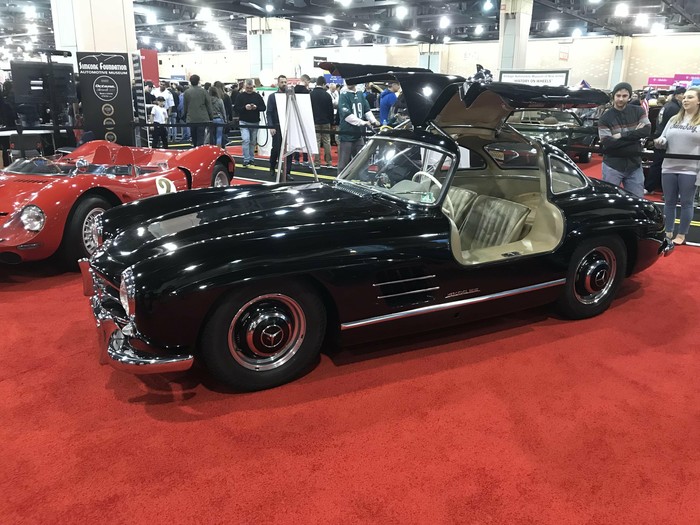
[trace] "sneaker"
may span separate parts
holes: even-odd
[[[243,161],[242,166],[244,167],[246,167],[251,163],[247,161]]]

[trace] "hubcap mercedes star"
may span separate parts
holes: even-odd
[[[220,171],[218,172],[217,172],[214,178],[214,182],[213,186],[216,187],[227,187],[231,184],[229,184],[228,174],[224,171]]]
[[[93,235],[93,227],[98,216],[106,211],[102,208],[95,208],[89,211],[83,223],[81,236],[85,250],[90,256],[98,248],[97,243]]]
[[[238,312],[229,326],[228,337],[229,350],[234,359],[242,366],[250,370],[259,371],[271,370],[288,362],[296,353],[303,342],[306,330],[306,319],[302,308],[294,299],[282,294],[267,294],[255,298],[244,305]]]
[[[614,283],[617,271],[616,258],[614,252],[610,249],[606,247],[597,247],[583,257],[577,269],[575,277],[575,287],[574,292],[577,300],[583,304],[597,304],[607,296]]]

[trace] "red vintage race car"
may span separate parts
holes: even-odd
[[[213,146],[202,146],[188,150],[165,150],[122,146],[104,141],[92,141],[77,148],[70,154],[57,159],[38,158],[17,160],[0,172],[0,263],[15,263],[44,259],[55,254],[68,266],[74,267],[78,259],[90,255],[96,248],[92,233],[92,226],[97,216],[107,209],[131,201],[160,194],[213,186],[230,186],[235,162],[223,149]]]

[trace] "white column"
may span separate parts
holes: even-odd
[[[75,57],[76,51],[87,52],[122,52],[133,53],[137,51],[137,46],[133,5],[133,0],[51,0],[52,14],[56,49],[71,51],[74,65],[76,67]]]
[[[533,6],[533,0],[502,0],[499,27],[499,55],[500,59],[499,70],[522,69],[526,67],[526,57]]]
[[[247,49],[250,62],[250,76],[270,79],[282,74],[289,76],[293,76],[292,67],[290,36],[290,23],[289,19],[252,17],[246,19],[247,35]]]
[[[614,39],[614,49],[611,58],[608,85],[611,89],[618,83],[626,80],[627,71],[632,47],[632,37],[626,36],[616,36]]]

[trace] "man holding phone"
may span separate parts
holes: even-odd
[[[242,140],[243,158],[243,166],[254,165],[254,152],[257,141],[257,133],[260,120],[260,112],[266,111],[266,105],[261,95],[254,91],[254,83],[252,79],[246,79],[244,83],[244,90],[238,94],[233,108],[239,116],[239,122]]]

